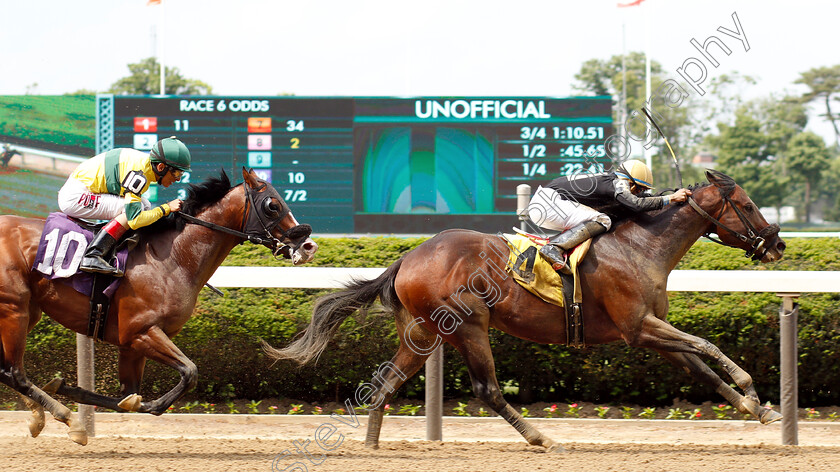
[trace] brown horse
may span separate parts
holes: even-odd
[[[282,350],[262,346],[274,359],[291,359],[303,364],[319,356],[342,321],[358,309],[366,309],[378,298],[395,317],[401,344],[387,369],[383,368],[365,403],[376,406],[370,412],[366,444],[377,448],[384,407],[398,387],[420,368],[442,338],[458,350],[467,364],[475,394],[519,431],[530,444],[562,451],[561,446],[539,432],[506,402],[498,385],[488,335],[489,326],[537,343],[566,344],[568,327],[561,310],[521,288],[506,271],[508,249],[501,237],[463,230],[448,230],[437,235],[402,257],[375,280],[352,282],[346,289],[322,297],[315,305],[311,322],[301,337]],[[668,275],[700,235],[716,232],[724,244],[748,250],[747,255],[766,263],[782,258],[785,247],[777,225],[769,225],[741,187],[720,172],[709,171],[706,175],[711,184],[695,187],[692,205],[670,205],[661,211],[633,216],[617,225],[614,231],[598,236],[580,267],[583,302],[583,343],[590,345],[622,340],[629,345],[654,349],[677,366],[691,373],[697,380],[711,386],[742,413],[751,413],[763,423],[777,421],[782,415],[761,406],[750,376],[708,341],[677,330],[665,320],[669,307],[666,286]],[[721,379],[699,356],[713,358],[744,392],[743,396]]]
[[[120,398],[114,398],[67,385],[61,379],[53,380],[41,390],[27,379],[23,365],[26,336],[44,313],[62,325],[78,333],[88,333],[89,299],[62,282],[48,280],[32,269],[45,220],[0,215],[0,377],[0,381],[20,393],[33,412],[29,427],[33,437],[39,434],[44,425],[44,407],[56,418],[70,426],[70,437],[79,444],[86,444],[87,435],[83,425],[66,407],[49,396],[56,392],[75,401],[120,411],[139,411],[159,415],[197,383],[197,367],[169,340],[182,328],[193,312],[199,291],[234,247],[247,239],[267,246],[277,255],[292,258],[295,264],[309,262],[318,248],[310,238],[311,227],[299,224],[276,189],[243,168],[244,183],[232,188],[227,175],[209,179],[200,185],[192,185],[179,218],[173,215],[141,231],[141,241],[129,255],[126,273],[113,298],[103,340],[119,347]],[[147,358],[177,369],[181,380],[173,389],[154,401],[144,402],[138,393]],[[193,224],[184,225],[185,217]]]

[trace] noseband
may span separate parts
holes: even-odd
[[[245,225],[243,231],[248,236],[248,240],[265,246],[272,250],[272,254],[276,257],[288,246],[292,251],[296,251],[311,234],[311,226],[307,224],[300,224],[286,230],[281,233],[283,240],[277,239],[271,234],[271,230],[279,224],[291,211],[289,207],[284,200],[280,198],[281,210],[276,218],[272,215],[270,221],[266,222],[263,218],[264,214],[278,213],[276,208],[272,207],[271,195],[262,191],[267,185],[264,181],[260,187],[253,189],[244,181],[248,203],[246,210]]]
[[[257,188],[253,188],[245,181],[244,185],[246,197],[245,221],[241,232],[182,213],[175,213],[180,217],[191,223],[197,224],[218,231],[233,235],[253,243],[265,246],[271,250],[275,258],[281,255],[284,249],[289,248],[292,252],[297,250],[311,234],[311,227],[307,224],[300,224],[281,232],[282,240],[274,237],[271,232],[291,211],[287,204],[280,198],[281,206],[280,212],[272,205],[271,196],[266,192],[260,192],[267,186],[266,182]],[[265,213],[278,213],[276,217],[272,216],[266,221],[263,217]]]
[[[755,228],[732,201],[729,197],[729,192],[718,189],[724,202],[720,215],[724,214],[727,204],[730,205],[746,229],[746,234],[734,230],[724,224],[717,218],[713,217],[701,208],[692,197],[688,197],[688,204],[703,217],[711,222],[716,226],[722,228],[730,233],[741,241],[749,245],[750,249],[746,251],[745,256],[754,260],[759,260],[763,258],[767,251],[766,240],[776,236],[779,232],[780,228],[778,224],[771,224],[759,231]],[[722,245],[727,245],[720,240],[711,236],[711,232],[708,232],[703,235],[710,240]]]

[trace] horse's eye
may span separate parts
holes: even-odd
[[[754,205],[751,203],[747,203],[744,207],[745,211],[749,213],[752,213],[755,209]]]

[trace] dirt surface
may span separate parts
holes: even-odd
[[[380,450],[370,450],[363,446],[366,417],[357,417],[357,424],[346,418],[347,423],[327,416],[167,414],[163,416],[111,414],[96,414],[96,434],[84,448],[68,440],[65,426],[51,419],[39,438],[28,437],[25,412],[0,412],[0,454],[3,471],[60,470],[65,471],[271,471],[519,471],[542,470],[660,471],[738,470],[743,471],[835,471],[840,460],[840,422],[799,422],[799,446],[782,446],[780,425],[763,426],[753,421],[534,419],[530,421],[544,433],[565,445],[566,453],[548,453],[541,447],[528,446],[510,426],[498,418],[444,418],[444,442],[425,441],[425,423],[422,417],[385,417]],[[316,441],[316,434],[331,451],[326,451]],[[296,451],[305,446],[309,457]]]

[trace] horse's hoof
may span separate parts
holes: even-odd
[[[38,437],[38,436],[45,426],[45,419],[44,414],[42,409],[39,414],[33,410],[32,415],[28,420],[28,424],[31,436],[34,438]]]
[[[373,450],[379,449],[379,445],[378,442],[366,442],[365,445],[366,448],[371,449],[375,449]]]
[[[142,396],[135,394],[130,394],[118,403],[119,407],[129,412],[135,412],[139,410],[141,405]]]
[[[88,436],[85,428],[81,421],[80,421],[75,418],[71,418],[67,423],[70,428],[68,434],[71,440],[75,441],[74,442],[83,446],[88,443]]]
[[[60,378],[54,378],[47,383],[47,384],[43,386],[42,390],[46,393],[50,395],[54,395],[64,382],[64,379]]]
[[[740,404],[737,409],[742,412],[748,412],[754,415],[756,414],[754,412],[764,408],[759,404],[759,402],[755,400],[748,397],[742,397]],[[758,414],[761,415],[761,413]]]
[[[759,420],[761,424],[771,424],[780,420],[783,418],[783,415],[773,410],[769,409],[765,409],[765,411],[760,414]]]
[[[552,453],[563,453],[567,452],[566,450],[561,444],[557,443],[553,443],[547,447],[547,452]]]

